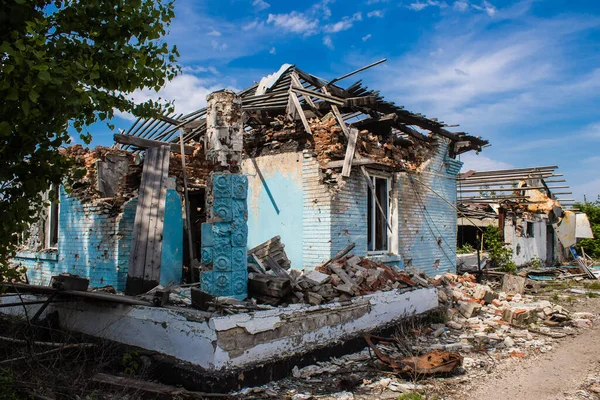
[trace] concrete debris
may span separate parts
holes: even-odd
[[[348,254],[313,270],[303,271],[292,269],[286,272],[286,278],[281,278],[281,270],[275,271],[266,264],[264,274],[254,272],[257,265],[249,267],[249,295],[260,303],[269,304],[273,306],[296,303],[304,303],[315,305],[333,302],[346,301],[353,297],[380,291],[409,288],[415,286],[426,287],[430,286],[428,278],[413,273],[412,277],[407,273],[396,268],[351,254]]]

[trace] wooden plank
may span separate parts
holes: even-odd
[[[160,189],[162,170],[163,150],[164,146],[157,148],[157,154],[154,166],[155,176],[153,176],[152,185],[152,196],[147,204],[149,204],[148,232],[145,246],[144,265],[144,274],[143,279],[148,282],[152,281],[152,258],[154,254],[154,247],[156,239],[156,226],[158,214],[158,208]]]
[[[266,258],[266,265],[274,272],[280,277],[289,279],[290,277],[285,269],[280,266],[272,257],[268,256]]]
[[[158,192],[158,197],[156,218],[153,230],[151,226],[151,240],[148,245],[149,257],[148,255],[146,262],[148,265],[148,257],[150,258],[150,273],[149,280],[153,281],[160,282],[160,273],[163,239],[164,219],[166,198],[168,171],[169,173],[170,152],[168,146],[161,146],[162,156],[159,160],[161,173],[160,178],[160,188]],[[148,270],[145,274],[148,275]]]
[[[144,277],[145,259],[148,234],[150,206],[152,200],[154,180],[156,174],[155,170],[158,148],[153,147],[146,150],[146,156],[144,163],[140,188],[138,198],[138,202],[136,210],[136,217],[134,223],[134,241],[130,255],[130,271],[134,272],[129,276],[143,281]],[[144,289],[140,287],[134,291],[140,292]]]
[[[143,228],[144,203],[145,195],[148,185],[148,179],[150,167],[149,159],[151,155],[146,152],[146,159],[143,166],[142,177],[138,193],[138,204],[137,204],[132,235],[132,240],[130,250],[130,258],[128,272],[128,293],[132,291],[131,284],[131,279],[143,279],[143,268],[137,261],[139,257],[138,252],[141,246],[140,242],[141,232]]]
[[[321,111],[320,113],[317,106],[313,101],[309,95],[304,95],[304,98],[306,102],[315,114],[320,117],[322,116],[322,115]],[[296,72],[295,71],[291,73],[292,85],[294,87],[304,89],[304,87],[300,81],[298,76]]]
[[[274,245],[278,242],[280,242],[280,236],[278,235],[279,236],[274,236],[274,237],[260,244],[249,250],[248,251],[249,255],[250,254],[264,247],[271,246],[269,245]]]
[[[377,161],[371,158],[364,158],[358,159],[358,157],[357,157],[352,160],[352,166],[356,166],[369,165],[377,164]],[[344,164],[345,160],[333,160],[325,164],[325,168],[329,169],[342,168]]]
[[[92,378],[92,382],[98,385],[110,387],[119,390],[119,393],[128,392],[132,394],[139,395],[143,398],[162,399],[172,399],[176,398],[185,399],[198,399],[213,398],[232,399],[236,396],[225,394],[198,392],[189,391],[185,389],[133,378],[124,377],[111,375],[102,373],[98,373]]]
[[[345,102],[343,98],[332,96],[328,94],[325,95],[321,93],[314,91],[302,88],[295,87],[291,87],[291,90],[297,93],[301,94],[305,96],[311,96],[328,102],[333,105],[344,106]]]
[[[342,177],[349,177],[351,172],[352,161],[353,161],[356,150],[356,145],[359,131],[355,128],[350,128],[348,140],[348,144],[346,148],[346,152],[342,170]]]
[[[310,126],[302,108],[298,98],[296,94],[290,92],[290,100],[300,117],[306,131],[311,135],[312,135],[312,130],[311,132]]]
[[[144,149],[151,148],[158,148],[162,146],[169,146],[171,152],[181,154],[181,149],[179,144],[173,143],[169,143],[160,141],[141,138],[134,136],[123,134],[114,134],[114,141],[121,144],[134,146],[140,148]],[[194,146],[184,145],[185,155],[192,155],[194,151]]]

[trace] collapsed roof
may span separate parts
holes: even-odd
[[[575,200],[564,197],[573,193],[561,190],[568,189],[564,179],[556,179],[564,175],[555,173],[557,166],[543,166],[517,169],[481,171],[468,171],[458,175],[457,184],[457,205],[462,215],[472,218],[497,218],[497,210],[500,205],[507,209],[517,213],[527,212],[538,213],[548,213],[556,206],[561,207],[570,205]]]
[[[407,164],[414,166],[419,160],[410,160],[406,164],[398,161],[403,157],[407,158],[407,152],[399,151],[413,146],[421,151],[420,162],[424,158],[422,150],[436,143],[440,137],[450,141],[449,152],[451,157],[472,150],[479,151],[488,144],[486,140],[460,132],[450,132],[446,124],[434,118],[428,118],[424,115],[410,112],[392,102],[387,101],[376,91],[370,90],[359,81],[344,89],[336,83],[370,67],[379,64],[383,60],[328,82],[328,81],[305,72],[293,65],[285,64],[276,72],[238,93],[242,99],[245,116],[245,149],[247,153],[274,138],[287,141],[291,136],[281,135],[282,132],[294,132],[298,134],[291,139],[297,139],[299,135],[309,136],[311,141],[317,130],[324,128],[331,132],[334,124],[343,141],[349,137],[348,132],[352,127],[360,131],[357,148],[357,153],[369,156],[377,148],[390,150],[380,158],[390,161],[391,166],[402,168]],[[188,114],[170,114],[147,120],[138,119],[125,134],[145,139],[179,143],[179,129],[184,128],[184,143],[200,142],[206,131],[206,107]],[[325,150],[327,161],[344,158],[345,143],[339,142],[337,148]]]

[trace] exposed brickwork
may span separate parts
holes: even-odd
[[[327,187],[320,182],[320,166],[317,160],[310,152],[305,150],[303,154],[302,187],[303,185],[303,232],[302,236],[303,240],[304,262],[304,267],[313,267],[325,260],[331,257],[332,247],[331,227],[332,219],[332,215],[331,211],[332,203],[331,196]]]
[[[440,140],[439,148],[435,155],[427,164],[425,169],[419,174],[400,173],[398,205],[399,213],[399,251],[406,267],[410,266],[420,268],[424,270],[431,275],[447,271],[454,271],[456,267],[456,210],[448,204],[456,205],[456,175],[460,170],[461,162],[447,157],[448,141]],[[445,201],[438,196],[444,197]]]
[[[58,262],[61,272],[67,272],[88,278],[91,286],[113,285],[117,290],[124,290],[126,281],[133,227],[137,202],[137,198],[131,200],[124,204],[122,213],[114,216],[107,212],[100,206],[93,203],[83,203],[61,190],[60,199]]]

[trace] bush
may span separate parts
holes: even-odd
[[[506,272],[511,273],[516,272],[516,266],[512,259],[512,249],[506,247],[500,235],[499,229],[495,226],[488,226],[484,232],[484,248],[488,250],[491,262],[494,267],[500,268]]]

